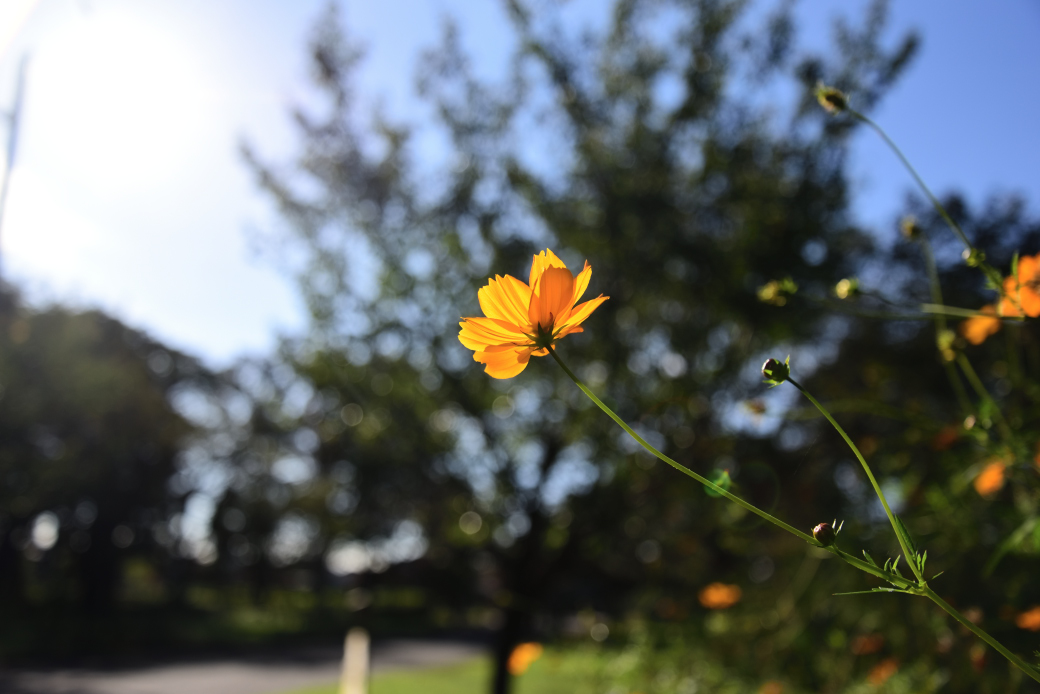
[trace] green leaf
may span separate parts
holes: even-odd
[[[729,492],[732,485],[732,481],[728,470],[718,470],[717,468],[709,479],[717,486]],[[708,496],[716,498],[721,497],[721,493],[710,487],[704,487],[704,491]]]
[[[831,594],[834,596],[847,596],[852,595],[871,594],[877,592],[874,590],[869,590],[865,591],[861,591],[843,592]]]
[[[858,595],[863,594],[886,593],[908,593],[908,591],[892,588],[875,587],[875,588],[865,591],[859,591],[836,593],[831,595],[837,596]]]
[[[880,568],[866,550],[861,550],[867,562],[871,565],[877,568]]]
[[[898,516],[893,514],[895,528],[905,546],[909,550],[907,558],[908,562],[916,562],[918,553],[917,547],[912,537]],[[918,563],[918,569],[921,567]]]
[[[1002,558],[1009,552],[1017,548],[1029,535],[1035,528],[1040,530],[1040,518],[1033,516],[1028,518],[999,545],[987,562],[983,571],[983,575],[987,577],[991,575],[993,571]]]

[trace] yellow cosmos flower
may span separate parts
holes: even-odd
[[[486,373],[495,378],[503,379],[515,376],[525,369],[531,356],[546,356],[551,345],[566,335],[583,331],[580,325],[599,305],[610,297],[601,296],[577,305],[591,278],[591,267],[586,260],[583,270],[575,277],[552,251],[548,249],[534,256],[528,284],[511,276],[495,276],[477,294],[484,317],[463,318],[459,338],[463,345],[474,351],[474,360],[484,364]]]

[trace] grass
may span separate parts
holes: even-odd
[[[486,659],[475,659],[463,663],[427,669],[375,674],[370,683],[369,694],[484,694],[488,689],[491,676],[491,662]],[[517,694],[575,694],[586,689],[595,678],[593,658],[574,651],[550,651],[530,666],[526,673],[517,679],[513,692]],[[331,684],[285,692],[285,694],[338,694],[338,684]]]

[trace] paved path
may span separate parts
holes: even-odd
[[[0,691],[4,694],[270,694],[338,681],[341,665],[342,649],[331,647],[266,652],[255,656],[142,665],[131,667],[103,669],[0,670]],[[485,652],[480,645],[458,642],[398,640],[373,643],[372,666],[374,672],[420,668],[453,663],[477,657]]]

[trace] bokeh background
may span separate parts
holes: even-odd
[[[495,691],[509,687],[507,658],[519,642],[547,642],[576,660],[575,686],[598,691],[846,691],[883,686],[895,691],[1035,691],[930,606],[894,596],[833,597],[874,583],[741,514],[637,451],[547,362],[507,382],[490,381],[456,341],[457,316],[477,313],[476,288],[496,272],[525,278],[532,252],[551,246],[574,268],[587,258],[595,268],[590,292],[612,297],[562,349],[571,366],[656,444],[697,471],[727,476],[737,490],[800,528],[844,517],[846,549],[894,557],[895,545],[841,442],[785,387],[766,392],[757,371],[764,357],[791,354],[796,374],[844,420],[943,577],[936,589],[1025,657],[1040,648],[1040,635],[1022,615],[1040,603],[1036,385],[1040,353],[1032,326],[1011,326],[979,348],[958,341],[1008,420],[1005,435],[996,412],[947,369],[930,321],[899,319],[930,298],[924,257],[934,251],[948,304],[975,308],[993,299],[895,158],[872,132],[821,112],[810,96],[818,79],[842,88],[895,139],[994,265],[1007,272],[1014,252],[1040,252],[1038,217],[1040,10],[1035,3],[690,2],[231,2],[9,1],[0,6],[0,100],[9,169],[0,229],[0,274],[5,282],[0,370],[0,592],[8,618],[0,628],[0,657],[11,663],[86,655],[335,638],[357,623],[383,634],[466,637],[489,643]],[[788,276],[800,289],[793,296],[762,295],[760,288]],[[897,222],[916,214],[925,242],[904,239]],[[858,276],[863,293],[842,302],[832,286]],[[998,485],[974,484],[995,460],[1002,466]]]

